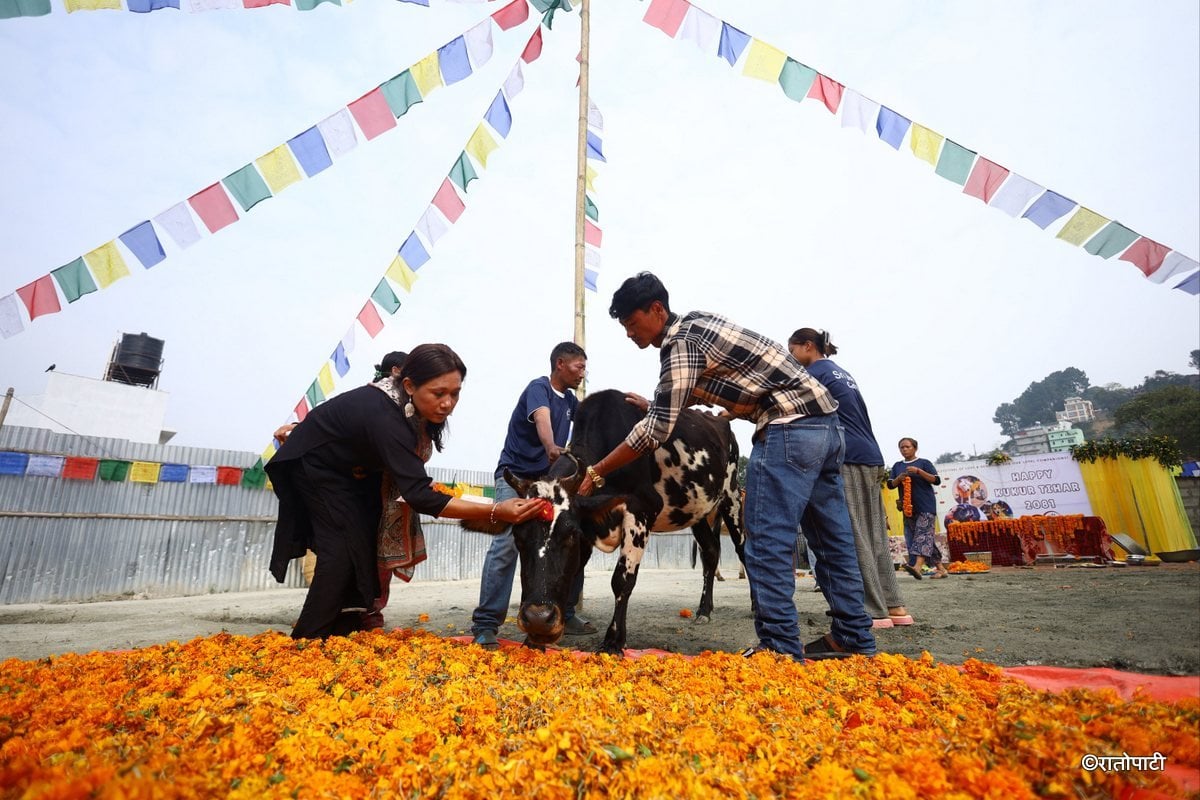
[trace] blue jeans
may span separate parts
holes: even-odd
[[[832,610],[831,634],[836,643],[848,651],[869,655],[876,651],[872,622],[864,607],[864,592],[840,472],[844,448],[844,435],[836,413],[818,417],[803,417],[793,421],[767,426],[752,448],[747,473],[745,565],[755,607],[755,629],[762,647],[798,657],[803,654],[794,596],[795,580],[792,564],[797,529],[800,525],[815,557],[816,577]]]
[[[479,604],[472,614],[472,634],[477,635],[484,631],[496,632],[506,619],[519,560],[511,529],[507,527],[503,532],[494,536],[490,544],[483,566],[480,589]],[[572,584],[570,601],[564,611],[564,618],[568,620],[575,616],[575,609],[582,592],[584,573],[581,569]],[[517,493],[501,476],[497,476],[495,483],[495,502],[518,497]]]

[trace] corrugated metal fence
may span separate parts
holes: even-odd
[[[269,490],[210,484],[83,481],[44,477],[0,475],[0,604],[91,601],[138,595],[164,597],[303,586],[300,570],[294,565],[285,584],[277,584],[267,571],[278,501]],[[150,444],[55,433],[47,430],[8,426],[0,429],[0,450],[67,456],[85,456],[179,464],[251,467],[259,457],[254,453]],[[479,579],[490,537],[461,529],[456,523],[425,520],[428,560],[418,566],[414,581]],[[691,536],[652,536],[644,568],[685,568],[693,564]],[[491,485],[490,472],[431,469],[434,480]],[[612,569],[617,555],[595,552],[588,570]],[[722,567],[736,568],[736,558],[727,537],[723,537]]]

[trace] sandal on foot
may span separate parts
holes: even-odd
[[[830,637],[826,635],[814,641],[804,645],[804,659],[812,661],[850,658],[854,654],[843,649],[833,641]]]
[[[889,615],[889,617],[894,626],[906,626],[914,624],[914,618],[910,615]]]
[[[917,580],[922,580],[922,575],[917,569],[912,566],[907,564],[903,564],[902,567],[905,571]]]
[[[895,623],[891,617],[884,617],[882,618],[873,618],[872,623],[872,629],[883,629],[892,628]]]

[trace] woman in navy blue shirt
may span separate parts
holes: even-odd
[[[937,545],[935,538],[936,498],[932,487],[939,484],[941,480],[934,465],[926,459],[916,457],[918,442],[908,436],[899,440],[898,446],[903,459],[892,466],[888,486],[899,490],[901,508],[904,518],[904,532],[910,555],[915,556],[915,566],[904,564],[904,569],[917,579],[921,579],[922,570],[927,563],[937,570],[931,578],[944,578],[949,575],[943,563],[943,555]]]

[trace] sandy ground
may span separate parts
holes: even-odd
[[[936,581],[899,577],[915,625],[877,631],[879,650],[917,657],[925,650],[943,662],[958,663],[972,657],[1002,665],[1104,666],[1129,671],[1171,675],[1200,675],[1200,566],[1194,563],[1148,567],[1078,567],[994,568],[988,573]],[[91,603],[0,606],[0,658],[36,659],[58,653],[133,648],[227,632],[250,635],[269,630],[288,632],[303,602],[303,588],[270,591]],[[732,574],[716,584],[714,617],[709,625],[680,617],[680,609],[695,609],[702,585],[699,570],[644,570],[630,603],[628,646],[692,654],[708,650],[737,651],[755,641],[747,584]],[[386,628],[413,627],[448,636],[467,634],[479,587],[472,582],[393,583]],[[798,579],[796,598],[804,641],[812,640],[827,630],[825,606],[810,577]],[[582,614],[603,630],[613,612],[608,573],[588,572]],[[601,635],[564,638],[564,646],[595,649]],[[520,641],[521,635],[510,618],[500,636]]]

